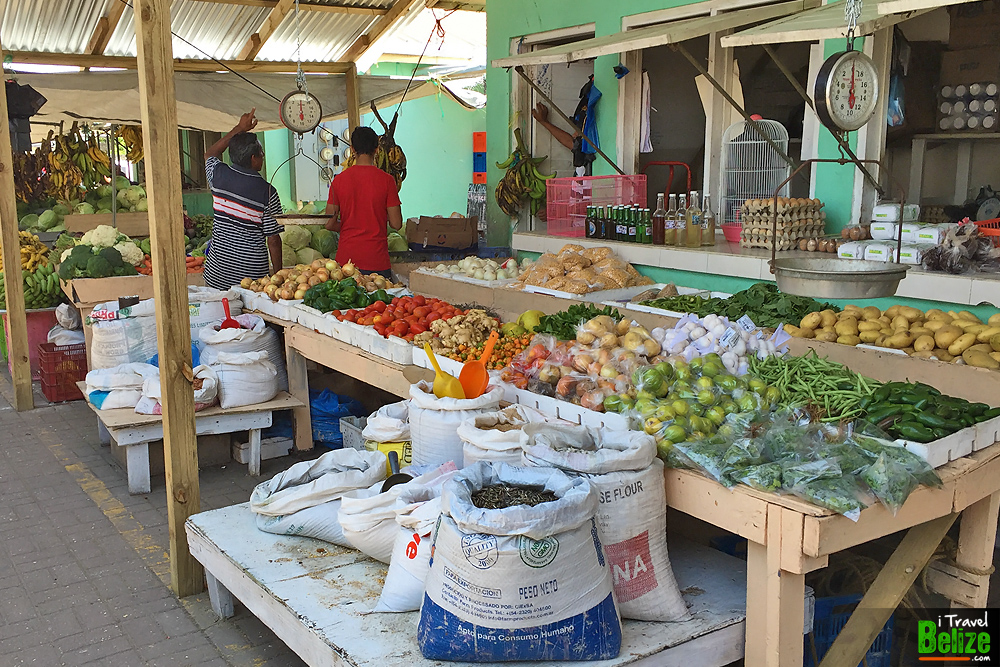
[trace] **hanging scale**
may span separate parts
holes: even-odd
[[[855,31],[861,14],[862,0],[845,0],[845,12],[847,27],[847,41],[846,50],[830,56],[820,68],[814,87],[815,109],[822,123],[835,132],[855,131],[866,125],[878,109],[879,85],[878,72],[874,62],[867,55],[854,49]]]
[[[301,29],[299,21],[299,1],[295,0],[296,35],[297,43],[296,55],[297,67],[296,83],[297,89],[284,96],[279,105],[279,115],[282,122],[288,129],[300,135],[313,131],[320,124],[322,117],[322,110],[321,105],[317,97],[309,93],[301,63]]]

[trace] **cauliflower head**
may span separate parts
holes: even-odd
[[[135,266],[141,264],[144,258],[144,254],[140,248],[132,241],[123,241],[117,243],[113,246],[121,255],[124,262]]]
[[[72,253],[73,248],[66,248],[62,253],[60,257],[60,262],[65,262],[67,259]]]
[[[91,230],[86,232],[80,242],[80,244],[89,245],[96,247],[112,247],[120,240],[118,230],[109,225],[100,225]]]

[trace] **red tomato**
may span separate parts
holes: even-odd
[[[396,319],[390,314],[384,313],[380,316],[381,318],[381,322],[385,325],[389,325],[393,323]]]
[[[420,322],[415,322],[409,326],[410,333],[417,334],[422,333],[428,330],[428,326]]]
[[[422,306],[426,304],[426,300],[424,296],[420,295],[415,295],[412,299],[418,306]]]
[[[378,312],[384,312],[386,308],[386,304],[381,301],[376,301],[369,307]]]
[[[411,332],[402,337],[406,340],[412,342],[415,337],[416,333]]]
[[[426,317],[431,311],[431,309],[425,306],[420,306],[413,309],[413,314],[419,317]]]
[[[440,314],[436,312],[432,312],[426,316],[425,320],[427,324],[428,324],[442,318]]]

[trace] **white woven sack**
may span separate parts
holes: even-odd
[[[587,480],[578,476],[571,477],[555,469],[527,468],[481,462],[461,470],[443,489],[441,518],[434,536],[433,553],[417,631],[418,644],[425,659],[485,662],[530,660],[548,663],[559,660],[597,660],[614,658],[620,650],[621,628],[613,597],[610,573],[602,550],[594,518],[597,507],[596,493]],[[532,507],[521,505],[497,510],[476,508],[471,499],[476,490],[499,483],[552,491],[558,499]]]
[[[434,396],[431,382],[422,382],[410,386],[409,418],[412,448],[412,461],[414,465],[439,464],[452,461],[459,467],[464,466],[463,443],[457,432],[459,425],[465,420],[483,413],[496,411],[505,392],[498,386],[490,386],[486,393],[475,399],[438,398]]]
[[[267,353],[267,358],[276,367],[278,390],[285,391],[288,387],[287,373],[285,365],[284,352],[277,332],[267,326],[263,318],[253,314],[244,314],[233,317],[244,329],[219,329],[222,320],[217,320],[199,330],[199,338],[200,360],[202,364],[212,364],[216,362],[220,353],[239,353],[263,351]]]
[[[591,428],[582,426],[547,423],[526,425],[521,431],[523,458],[526,465],[552,467],[586,477],[597,491],[600,502],[597,513],[597,522],[613,577],[617,603],[623,618],[652,621],[677,621],[687,616],[687,609],[676,582],[669,559],[666,540],[666,501],[663,480],[663,464],[656,456],[655,439],[641,432]]]
[[[221,408],[230,408],[266,402],[274,398],[278,391],[277,372],[274,366],[267,358],[267,352],[260,351],[237,354],[220,353],[216,363],[211,366],[218,376],[219,384],[219,400]]]
[[[370,415],[362,432],[362,436],[366,441],[383,442],[404,442],[409,441],[411,436],[408,418],[408,400],[383,406],[374,413]]]
[[[384,456],[378,452],[364,452],[348,448],[328,452],[315,460],[298,463],[255,488],[250,498],[250,508],[256,515],[257,529],[274,534],[309,536],[343,546],[351,546],[344,537],[338,518],[342,494],[380,482],[385,475]]]
[[[520,428],[527,423],[544,421],[548,418],[542,413],[532,408],[521,405],[512,405],[502,410],[483,414],[463,421],[458,427],[457,434],[463,442],[463,455],[464,467],[480,461],[488,461],[496,463],[504,462],[520,466],[521,458]],[[499,425],[514,425],[516,429],[504,431],[493,428]]]
[[[87,394],[93,391],[109,391],[125,389],[133,389],[140,392],[146,378],[159,378],[159,368],[145,363],[127,363],[108,368],[102,368],[89,371],[85,378]]]

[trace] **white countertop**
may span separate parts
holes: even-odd
[[[632,264],[757,280],[774,281],[768,264],[772,252],[762,249],[745,249],[719,238],[717,246],[695,249],[652,246],[582,238],[571,238],[529,233],[514,233],[512,241],[513,250],[542,253],[558,251],[566,243],[576,243],[585,247],[611,246],[619,256]],[[956,275],[926,271],[919,267],[911,267],[898,289],[897,296],[971,305],[987,302],[1000,307],[1000,275],[986,274]],[[818,254],[802,251],[785,251],[778,254],[781,258],[812,257]]]

